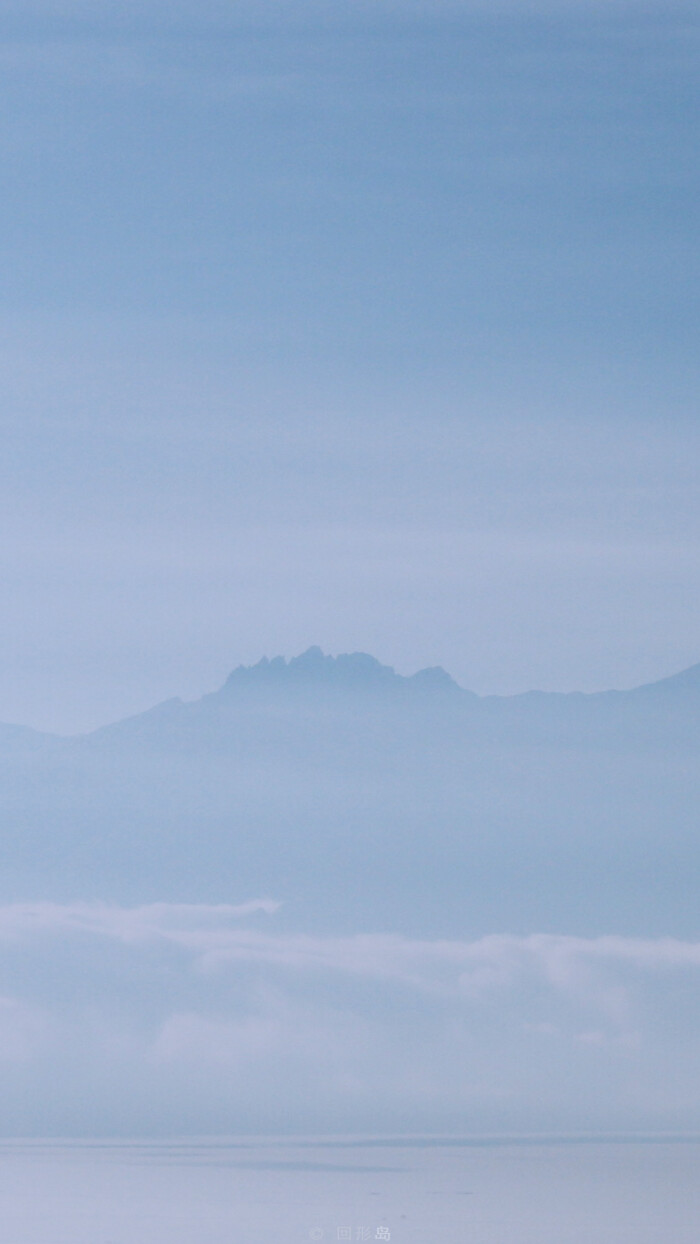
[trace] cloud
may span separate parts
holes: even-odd
[[[282,905],[272,898],[257,898],[237,905],[158,902],[130,908],[104,903],[19,903],[0,906],[0,943],[33,934],[101,936],[125,943],[143,943],[158,939],[186,949],[210,967],[241,960],[279,964],[295,970],[325,970],[393,980],[420,988],[435,988],[437,982],[451,982],[454,988],[505,988],[521,975],[536,973],[556,989],[568,989],[584,967],[632,966],[647,972],[700,966],[700,943],[673,938],[581,937],[545,934],[523,936],[491,935],[470,941],[413,939],[393,934],[359,934],[343,937],[322,937],[288,933],[262,933],[238,927],[243,918],[262,913],[271,917]]]
[[[265,933],[240,927],[241,920],[257,914],[274,915],[282,905],[272,898],[253,899],[238,905],[223,904],[155,903],[128,908],[106,903],[19,903],[0,906],[0,944],[42,934],[46,937],[65,935],[108,938],[128,945],[161,941],[178,947],[210,970],[239,962],[267,963],[298,971],[327,971],[389,981],[419,989],[477,993],[508,989],[521,977],[537,976],[555,991],[569,992],[597,970],[634,968],[647,973],[700,967],[700,943],[671,938],[582,937],[542,934],[524,936],[490,935],[471,941],[414,939],[393,934],[360,934],[342,937],[322,937],[291,933]]]
[[[323,937],[275,929],[277,905],[270,899],[235,906],[157,903],[129,909],[99,904],[15,904],[0,908],[0,1085],[6,1102],[5,1133],[166,1132],[486,1128],[683,1126],[700,1103],[695,1047],[700,943],[670,939],[493,935],[470,941],[413,939],[387,934]]]
[[[229,923],[260,912],[272,915],[281,904],[269,899],[254,899],[239,905],[218,904],[212,905],[157,903],[131,908],[124,908],[102,903],[79,903],[64,905],[49,902],[30,904],[12,904],[0,908],[0,941],[35,934],[58,934],[67,933],[99,935],[125,942],[142,942],[158,937],[176,942],[183,938],[186,945],[188,937],[205,936],[212,926],[221,932],[228,930]]]

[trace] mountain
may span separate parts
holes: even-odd
[[[330,657],[314,648],[288,662],[279,657],[234,670],[220,689],[191,704],[176,699],[87,735],[63,740],[5,727],[0,732],[2,845],[0,899],[241,902],[254,895],[276,899],[289,927],[476,935],[493,930],[697,934],[694,877],[700,861],[697,821],[699,784],[700,666],[633,691],[567,695],[534,692],[512,697],[479,697],[461,688],[440,668],[405,678],[364,653]]]
[[[391,667],[383,665],[375,658],[365,653],[342,654],[336,657],[325,654],[315,645],[299,656],[287,662],[282,656],[269,661],[266,657],[253,667],[240,666],[230,674],[223,691],[234,694],[248,686],[259,690],[264,684],[280,689],[313,689],[316,693],[321,686],[351,690],[408,692],[421,691],[457,691],[461,690],[451,677],[440,667],[424,669],[408,678],[398,675]]]
[[[53,742],[53,735],[37,731],[27,727],[7,724],[0,724],[0,758],[8,753],[27,752],[33,752]]]

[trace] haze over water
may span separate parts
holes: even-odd
[[[430,1142],[415,1138],[409,1142],[263,1141],[91,1144],[5,1144],[0,1151],[0,1206],[6,1238],[16,1244],[235,1244],[307,1244],[311,1241],[390,1240],[392,1244],[562,1244],[652,1244],[667,1238],[677,1244],[695,1244],[700,1216],[700,1142],[523,1140]]]

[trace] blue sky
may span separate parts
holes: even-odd
[[[405,672],[438,662],[479,692],[631,685],[697,661],[698,542],[696,377],[698,21],[690,8],[650,4],[348,4],[0,4],[0,140],[3,156],[0,376],[3,389],[2,521],[1,718],[68,730],[95,725],[173,694],[198,695],[238,663],[319,643],[331,651],[367,649]]]

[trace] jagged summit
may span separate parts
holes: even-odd
[[[460,689],[447,672],[440,667],[424,669],[409,677],[398,675],[392,667],[384,665],[371,655],[360,652],[341,654],[335,657],[324,653],[320,647],[312,646],[300,655],[287,660],[282,655],[269,660],[266,656],[254,666],[239,666],[228,677],[223,690],[258,685],[296,686],[333,685],[362,689],[411,686],[428,690]]]

